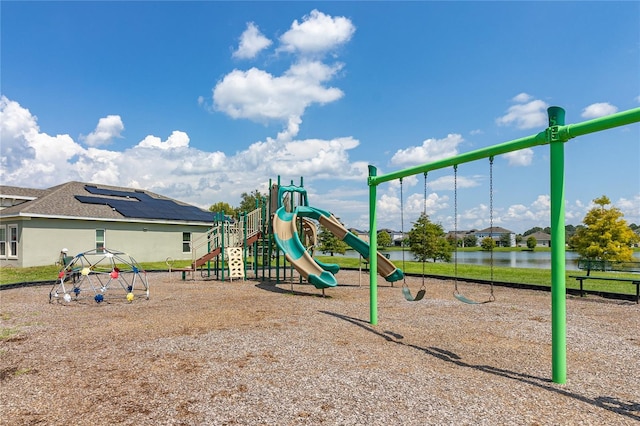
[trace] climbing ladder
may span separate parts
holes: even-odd
[[[229,277],[232,282],[234,278],[244,280],[245,276],[245,273],[243,257],[243,247],[232,247],[226,250],[228,262],[229,272]]]

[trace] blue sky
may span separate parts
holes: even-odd
[[[302,175],[312,205],[335,213],[347,226],[368,230],[367,164],[376,165],[379,175],[537,133],[546,127],[546,108],[555,105],[565,108],[567,125],[640,106],[640,2],[19,2],[3,1],[0,5],[1,21],[0,105],[2,184],[44,188],[72,180],[142,188],[203,207],[222,201],[238,206],[241,193],[266,189],[270,179],[298,183]],[[566,223],[580,224],[593,199],[606,194],[631,223],[640,223],[640,124],[580,137],[566,143]],[[494,224],[520,233],[534,226],[549,227],[549,146],[544,146],[496,157],[494,165]],[[403,179],[405,231],[425,208],[433,221],[453,229],[452,169],[430,172],[425,203],[422,175]],[[489,225],[489,161],[461,164],[458,171],[458,228],[481,229]],[[378,187],[378,226],[401,229],[400,188],[396,181]]]

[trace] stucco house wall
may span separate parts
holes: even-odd
[[[173,220],[125,217],[106,205],[85,205],[77,201],[74,194],[82,194],[85,183],[71,182],[51,191],[43,190],[36,198],[29,200],[21,200],[9,207],[7,192],[18,192],[9,187],[0,187],[0,194],[5,201],[4,207],[0,212],[0,235],[4,229],[4,254],[0,249],[0,267],[10,266],[21,267],[51,265],[57,260],[62,249],[68,249],[68,255],[72,256],[97,248],[96,230],[104,230],[104,247],[125,252],[140,262],[163,261],[169,257],[176,260],[183,259],[191,259],[191,254],[183,238],[184,233],[188,233],[192,241],[205,234],[213,222],[186,220]],[[12,226],[17,226],[17,256],[11,256],[9,231]],[[67,210],[63,211],[47,198],[54,195],[57,203],[66,205]],[[181,206],[191,209],[194,207],[177,202],[176,207],[180,211]],[[171,200],[149,192],[144,193],[165,200]],[[121,191],[135,191],[127,188],[114,188]],[[77,217],[70,213],[77,211]]]
[[[56,261],[61,250],[67,248],[69,257],[96,248],[96,229],[104,230],[105,247],[126,252],[140,262],[160,261],[170,257],[175,260],[191,258],[190,252],[183,252],[183,232],[191,233],[192,240],[206,233],[208,228],[204,226],[177,224],[162,224],[115,222],[106,222],[82,220],[33,219],[26,221],[19,221],[19,248],[18,259],[1,259],[0,264],[4,265],[13,264],[17,266],[38,266],[52,264]]]

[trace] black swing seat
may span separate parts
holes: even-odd
[[[412,297],[409,287],[405,286],[403,286],[402,291],[404,296],[407,301],[418,301],[424,298],[425,294],[426,294],[426,290],[424,289],[419,290],[414,299],[413,295]]]

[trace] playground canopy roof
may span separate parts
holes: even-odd
[[[0,197],[4,206],[10,205],[0,211],[0,218],[26,217],[77,218],[111,220],[171,221],[209,223],[213,221],[213,213],[145,190],[91,184],[73,181],[44,190],[4,186],[0,186]]]

